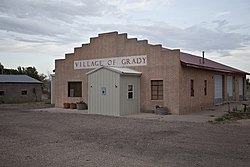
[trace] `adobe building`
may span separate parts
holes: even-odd
[[[131,106],[125,102],[128,101],[137,100],[136,104],[139,108],[139,112],[147,112],[154,110],[156,105],[167,107],[172,114],[184,114],[192,112],[199,111],[204,108],[222,104],[229,101],[241,101],[245,99],[246,91],[246,76],[249,73],[207,59],[201,56],[197,56],[181,52],[179,49],[169,49],[162,47],[162,45],[150,45],[147,40],[137,40],[136,38],[128,39],[126,34],[118,34],[118,32],[98,34],[98,37],[90,38],[90,43],[84,44],[80,47],[74,49],[74,53],[66,54],[64,59],[55,60],[54,96],[54,100],[56,107],[63,107],[63,103],[78,102],[82,100],[90,105],[89,113],[97,113],[109,109],[107,106],[115,106],[124,102],[123,108]],[[139,86],[135,86],[134,79],[123,79],[121,78],[134,76],[123,71],[134,71],[136,77],[139,82]],[[129,113],[123,113],[102,113],[110,115],[121,115]],[[90,95],[92,91],[91,89],[95,89],[94,95]],[[130,112],[131,113],[138,112],[137,108]],[[133,97],[139,92],[138,99]],[[121,93],[121,89],[126,89],[125,93]],[[120,90],[121,83],[125,84]],[[109,102],[104,103],[109,98]],[[113,104],[110,99],[114,99]]]
[[[0,75],[0,103],[11,103],[30,102],[39,101],[41,100],[42,92],[42,82],[39,81],[33,78],[26,75]]]

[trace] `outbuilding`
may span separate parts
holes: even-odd
[[[141,73],[131,69],[125,68],[111,67],[107,67],[103,66],[98,68],[87,73],[88,77],[88,95],[89,107],[88,109],[90,114],[94,114],[111,115],[119,116],[131,114],[140,112],[140,79]]]
[[[0,75],[0,103],[11,103],[30,102],[39,101],[41,100],[42,92],[42,82],[39,81],[29,76],[25,75]]]
[[[126,33],[120,34],[116,32],[100,34],[97,37],[90,38],[90,43],[82,44],[82,46],[74,49],[74,53],[66,54],[65,59],[55,60],[55,76],[54,80],[55,90],[55,103],[56,107],[63,107],[63,103],[74,103],[80,101],[88,103],[90,108],[89,112],[93,113],[113,115],[121,115],[139,111],[135,110],[125,111],[128,105],[122,105],[117,102],[124,102],[120,94],[116,94],[114,86],[120,84],[119,92],[123,87],[126,95],[128,92],[128,84],[124,86],[122,85],[126,80],[122,81],[116,80],[131,76],[122,73],[122,69],[116,69],[119,67],[124,67],[128,70],[134,70],[141,75],[134,78],[140,78],[140,82],[139,86],[133,88],[140,96],[137,106],[141,112],[152,112],[156,106],[162,106],[167,108],[173,114],[186,114],[192,112],[199,111],[207,107],[211,107],[215,105],[220,105],[229,101],[240,101],[245,100],[246,94],[246,75],[250,74],[244,71],[207,59],[204,55],[198,56],[182,52],[178,49],[169,49],[162,46],[149,44],[147,40],[139,40],[136,38],[128,38]],[[115,77],[110,79],[102,78],[106,75],[114,75]],[[112,94],[111,100],[101,98],[108,97]],[[103,107],[106,105],[114,108]],[[101,83],[107,82],[107,86]]]

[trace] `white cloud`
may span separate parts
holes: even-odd
[[[148,39],[150,44],[161,44],[166,47],[173,48],[179,48],[184,51],[200,54],[203,49],[208,55],[212,55],[216,58],[220,57],[224,60],[228,57],[235,55],[243,57],[249,53],[250,40],[250,36],[249,32],[250,24],[247,19],[237,18],[242,21],[234,23],[228,18],[234,15],[235,11],[227,9],[228,6],[220,10],[216,8],[220,6],[210,6],[212,10],[203,13],[198,17],[193,9],[197,9],[200,12],[203,7],[207,10],[203,4],[196,5],[197,2],[191,1],[189,7],[185,8],[186,4],[180,1],[166,0],[109,0],[111,1],[99,0],[95,1],[89,0],[52,0],[48,1],[36,0],[1,0],[0,5],[0,50],[5,53],[23,53],[27,53],[36,55],[35,53],[50,55],[63,58],[65,53],[74,51],[73,49],[88,41],[90,37],[97,36],[97,34],[109,31],[117,31],[120,33],[128,33],[129,37],[136,37],[140,39]],[[174,24],[176,20],[178,20],[178,24]],[[195,20],[200,18],[203,20]]]
[[[215,13],[215,17],[218,18],[228,15],[230,15],[232,13],[228,11],[223,11],[225,12],[221,12]]]
[[[78,20],[83,20],[82,18],[91,16],[98,17],[111,14],[116,11],[116,7],[99,0],[95,1],[89,0],[74,0],[70,1],[62,0],[40,1],[18,0],[20,1],[12,0],[2,0],[0,7],[0,30],[9,32],[10,31],[23,34],[48,36],[55,37],[69,36],[70,33],[74,32],[73,28],[78,28]]]
[[[2,0],[1,3],[0,9],[1,13],[3,13],[20,18],[41,18],[66,21],[73,21],[73,17],[78,16],[100,16],[106,13],[112,13],[112,11],[116,10],[114,6],[108,4],[101,0],[91,1],[93,0],[70,0],[72,1],[64,0],[56,0],[44,1],[32,0],[34,1],[26,0]]]
[[[167,5],[173,0],[157,0],[159,1],[153,0],[111,0],[107,3],[114,5],[123,13],[127,13],[132,10],[133,11],[150,11],[157,10],[157,9]]]

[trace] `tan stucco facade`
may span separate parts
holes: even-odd
[[[180,98],[181,103],[180,106],[180,114],[183,114],[192,112],[196,111],[200,111],[204,109],[215,105],[214,98],[214,89],[215,91],[214,82],[214,75],[222,75],[223,77],[223,101],[224,103],[228,101],[227,90],[227,81],[226,77],[229,76],[233,76],[234,80],[233,81],[233,101],[240,101],[239,96],[239,87],[238,82],[239,78],[244,78],[244,82],[245,80],[245,76],[243,75],[233,74],[214,71],[212,71],[181,66],[180,79],[180,92],[182,92]],[[190,96],[190,79],[194,80],[194,89],[195,91],[194,96]],[[205,79],[207,82],[207,93],[205,96],[204,89],[205,87],[204,84]],[[243,89],[246,90],[246,87]]]
[[[80,47],[74,49],[74,53],[68,54],[65,55],[65,59],[55,60],[55,103],[56,107],[63,107],[63,103],[68,102],[77,102],[82,100],[88,103],[88,82],[86,73],[93,69],[74,69],[74,61],[83,60],[107,58],[132,56],[147,55],[147,65],[130,67],[129,68],[142,72],[140,90],[140,104],[141,112],[145,112],[152,111],[156,105],[167,107],[172,114],[183,114],[191,112],[200,111],[202,108],[212,106],[214,105],[214,83],[213,76],[219,73],[225,77],[231,74],[215,71],[183,66],[180,61],[180,49],[172,50],[163,48],[161,45],[149,45],[147,40],[128,39],[126,34],[118,34],[116,31],[111,33],[99,34],[98,37],[92,38],[90,39],[90,43],[84,44]],[[163,100],[151,100],[151,80],[163,80]],[[72,82],[74,81],[78,81],[82,82],[82,97],[68,97],[68,82]],[[245,77],[245,75],[232,74],[235,79],[234,90],[235,100],[239,100],[238,95],[238,88],[237,81],[239,77]],[[190,96],[190,80],[194,80],[194,96]],[[204,80],[207,80],[207,95],[204,95]],[[224,100],[227,100],[225,95]]]

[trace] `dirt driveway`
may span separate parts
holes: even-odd
[[[15,105],[11,106],[0,105],[0,166],[22,166],[20,167],[39,166],[65,167],[74,166],[100,166],[104,167],[121,166],[141,166],[146,167],[167,166],[171,167],[178,166],[235,166],[248,167],[250,163],[250,125],[232,124],[217,125],[206,123],[174,122],[128,118],[102,116],[82,114],[52,113],[41,111],[31,111],[30,108],[39,108],[39,105],[28,106]]]

